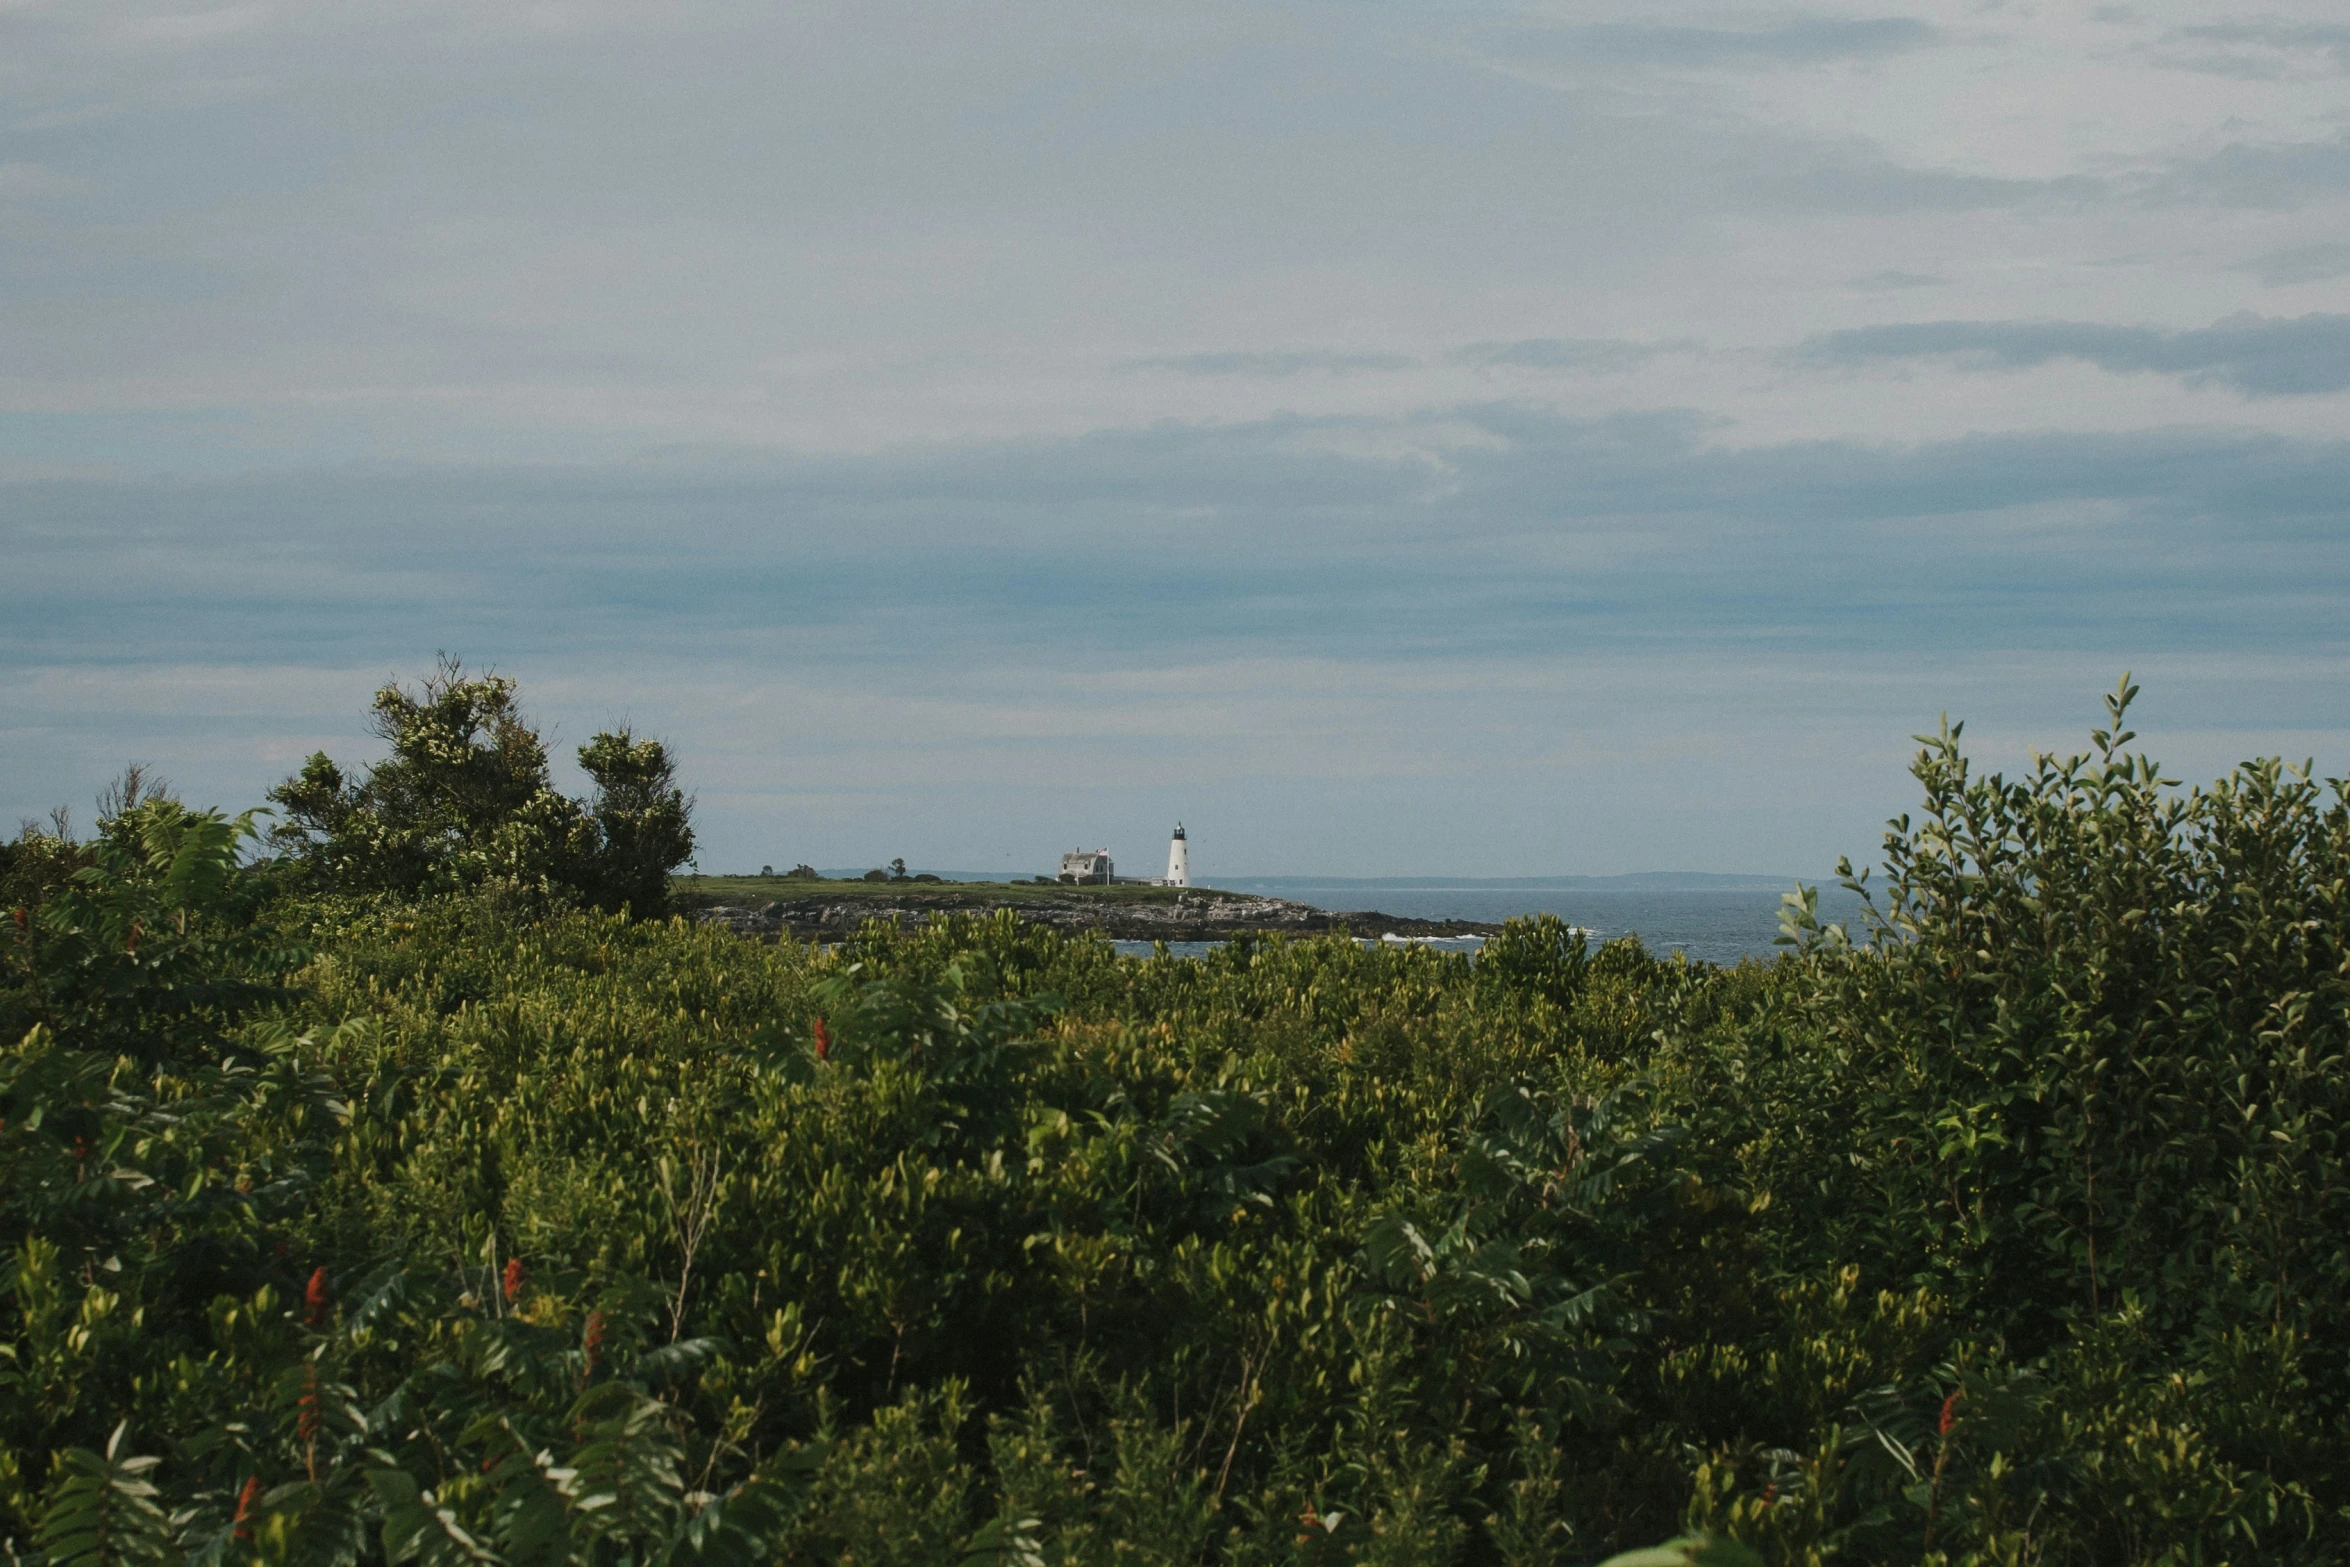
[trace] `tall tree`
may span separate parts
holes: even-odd
[[[690,822],[692,803],[675,781],[675,764],[660,741],[639,738],[625,725],[615,732],[600,733],[578,751],[578,761],[597,786],[590,808],[599,837],[596,900],[607,907],[627,906],[642,914],[665,908],[669,872],[690,858],[695,844]]]
[[[338,889],[415,895],[490,886],[526,895],[570,897],[648,915],[666,908],[666,875],[692,854],[691,802],[675,784],[674,765],[663,746],[623,730],[596,735],[578,754],[598,789],[586,803],[560,794],[550,785],[546,745],[519,709],[514,681],[501,675],[467,676],[460,661],[445,655],[417,692],[389,682],[373,699],[373,726],[391,754],[355,780],[320,752],[269,795],[284,815],[270,838],[283,853],[308,864]]]

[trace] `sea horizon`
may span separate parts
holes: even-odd
[[[1341,913],[1376,913],[1432,920],[1462,920],[1488,924],[1549,913],[1587,932],[1594,944],[1635,936],[1652,952],[1726,964],[1776,955],[1784,897],[1799,885],[1817,887],[1821,920],[1858,926],[1861,901],[1833,880],[1734,872],[1645,871],[1610,875],[1563,875],[1522,877],[1202,876],[1196,885],[1222,891],[1284,898]],[[1032,879],[1014,873],[936,872],[948,880],[1011,882]],[[1209,950],[1215,943],[1178,943],[1171,950],[1190,957]],[[1153,949],[1150,943],[1120,943],[1121,950],[1143,953]],[[854,879],[862,870],[825,874]],[[1472,937],[1459,945],[1466,951],[1477,944]]]

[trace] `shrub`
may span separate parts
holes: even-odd
[[[597,787],[590,801],[571,800],[552,791],[544,743],[519,712],[513,681],[497,675],[468,679],[457,661],[446,658],[416,693],[389,683],[375,695],[373,722],[392,754],[353,780],[322,752],[269,794],[284,818],[270,833],[271,843],[338,891],[413,896],[483,888],[539,902],[566,897],[646,916],[666,911],[668,874],[692,855],[691,803],[674,782],[674,765],[663,746],[626,730],[597,734],[577,755]]]
[[[234,855],[240,823],[158,802],[127,815],[11,939],[10,963],[44,1011],[0,1058],[7,1374],[0,1377],[0,1543],[18,1557],[390,1562],[1562,1563],[1650,1545],[1621,1564],[2334,1562],[2350,1555],[2344,1153],[2345,794],[2267,762],[2183,794],[2125,748],[2126,687],[2090,754],[1981,778],[1945,731],[1918,758],[1926,810],[1894,824],[1863,940],[1823,926],[1799,890],[1782,959],[1723,970],[1585,942],[1561,921],[1516,921],[1477,958],[1342,939],[1233,941],[1202,959],[1137,958],[1004,915],[869,926],[830,950],[488,896],[283,901]],[[301,928],[315,951],[287,988],[271,930]]]

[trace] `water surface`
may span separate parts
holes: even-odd
[[[1782,895],[1794,889],[1794,878],[1586,878],[1553,882],[1410,879],[1388,880],[1218,877],[1215,885],[1229,890],[1261,893],[1340,911],[1374,910],[1396,916],[1496,923],[1514,917],[1548,912],[1591,932],[1594,944],[1632,934],[1659,955],[1682,952],[1691,958],[1722,964],[1775,955]],[[1858,935],[1857,899],[1830,884],[1820,889],[1819,910],[1822,921],[1842,921]],[[1172,950],[1192,955],[1208,949],[1209,943],[1177,943]],[[1148,953],[1149,943],[1119,943],[1121,951]],[[1474,951],[1476,944],[1443,942],[1439,948]]]

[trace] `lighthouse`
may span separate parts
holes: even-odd
[[[1167,875],[1163,884],[1176,887],[1185,887],[1189,886],[1186,835],[1183,827],[1179,822],[1174,828],[1170,845]]]

